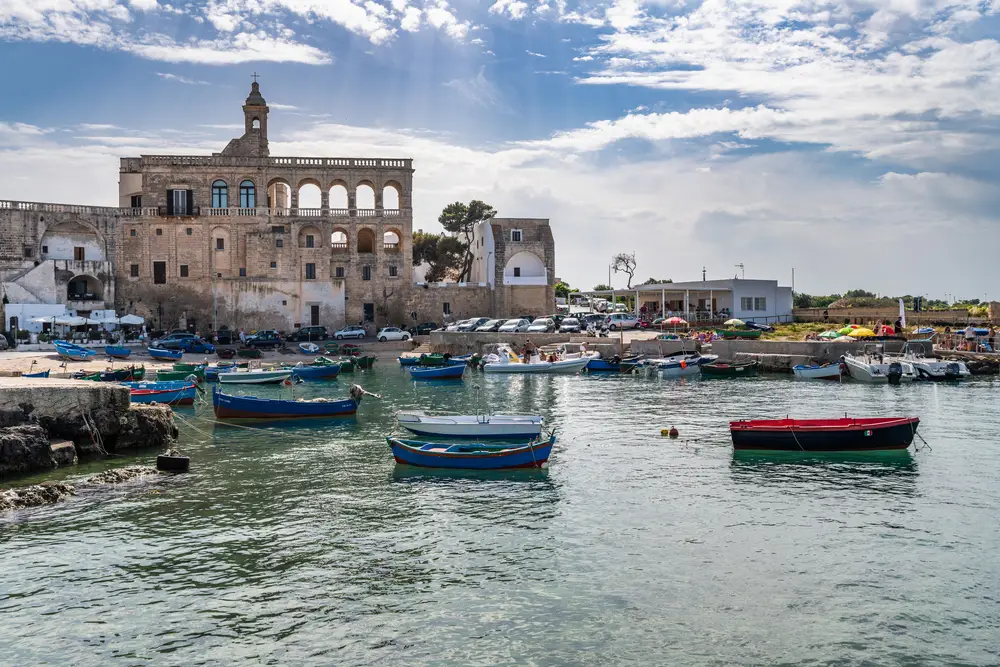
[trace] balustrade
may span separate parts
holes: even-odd
[[[158,156],[143,156],[139,158],[121,158],[120,170],[124,172],[138,171],[141,165],[158,166],[252,166],[261,167],[270,166],[285,167],[290,166],[313,167],[394,169],[411,169],[412,159],[356,158],[297,157],[244,157],[219,155],[203,156],[185,156],[162,155]]]
[[[348,242],[331,242],[331,248],[332,252],[339,253],[348,252]]]
[[[361,217],[365,218],[380,217],[399,217],[409,213],[410,209],[290,208],[243,208],[233,207],[211,208],[192,207],[188,213],[175,213],[173,217],[194,217],[202,215],[210,217],[252,217],[261,216],[288,217]],[[0,200],[0,210],[58,213],[101,215],[138,218],[143,217],[165,217],[167,206],[121,207],[106,207],[19,201],[13,200]]]

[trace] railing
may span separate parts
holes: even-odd
[[[331,244],[331,248],[332,252],[348,252],[348,245],[346,242],[340,243],[335,242]]]
[[[382,209],[382,213],[384,217],[393,217],[401,215],[400,209]]]
[[[200,207],[190,207],[185,211],[178,211],[175,209],[173,213],[168,212],[168,206],[157,206],[157,215],[163,217],[163,216],[176,217],[195,217],[200,216]]]
[[[245,208],[233,207],[213,208],[191,207],[187,213],[173,213],[171,217],[191,217],[204,215],[210,217],[255,217],[259,216],[288,217],[397,217],[410,214],[410,209],[290,208]],[[138,218],[145,217],[167,217],[167,206],[123,207],[107,207],[19,201],[13,200],[0,200],[0,211],[15,211],[101,215]]]
[[[412,159],[358,158],[300,157],[248,157],[226,156],[217,154],[205,156],[186,156],[152,155],[120,159],[120,172],[129,173],[140,173],[145,166],[216,166],[227,167],[236,166],[259,167],[351,168],[380,169],[412,169]]]
[[[355,209],[355,217],[376,217],[381,210],[379,209]]]
[[[400,244],[398,243],[383,243],[383,250],[387,252],[398,252],[400,248],[399,247]]]
[[[291,210],[293,211],[292,215],[296,215],[302,217],[318,217],[322,216],[323,211],[319,208],[300,208]]]
[[[139,216],[145,215],[152,216],[157,214],[157,207],[143,207],[139,208],[125,207],[108,207],[32,202],[9,200],[0,200],[0,210],[24,211],[54,213]]]

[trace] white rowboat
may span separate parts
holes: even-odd
[[[540,434],[544,423],[543,417],[531,415],[433,415],[401,412],[396,415],[398,423],[403,427],[419,435],[452,437],[497,438],[535,438]]]
[[[839,380],[841,376],[841,369],[839,363],[835,363],[822,366],[813,366],[797,365],[792,368],[795,377],[806,379],[818,379]]]
[[[218,377],[220,383],[231,384],[273,384],[282,382],[290,377],[294,370],[290,369],[273,371],[265,370],[255,370],[224,373],[219,373]]]

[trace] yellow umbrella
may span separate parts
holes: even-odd
[[[875,332],[870,329],[864,328],[858,328],[853,330],[848,336],[856,338],[868,337],[872,337],[876,336]]]

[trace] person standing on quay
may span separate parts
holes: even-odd
[[[964,334],[966,341],[966,349],[973,352],[977,351],[977,346],[976,341],[977,335],[975,327],[973,323],[970,323],[965,330]]]

